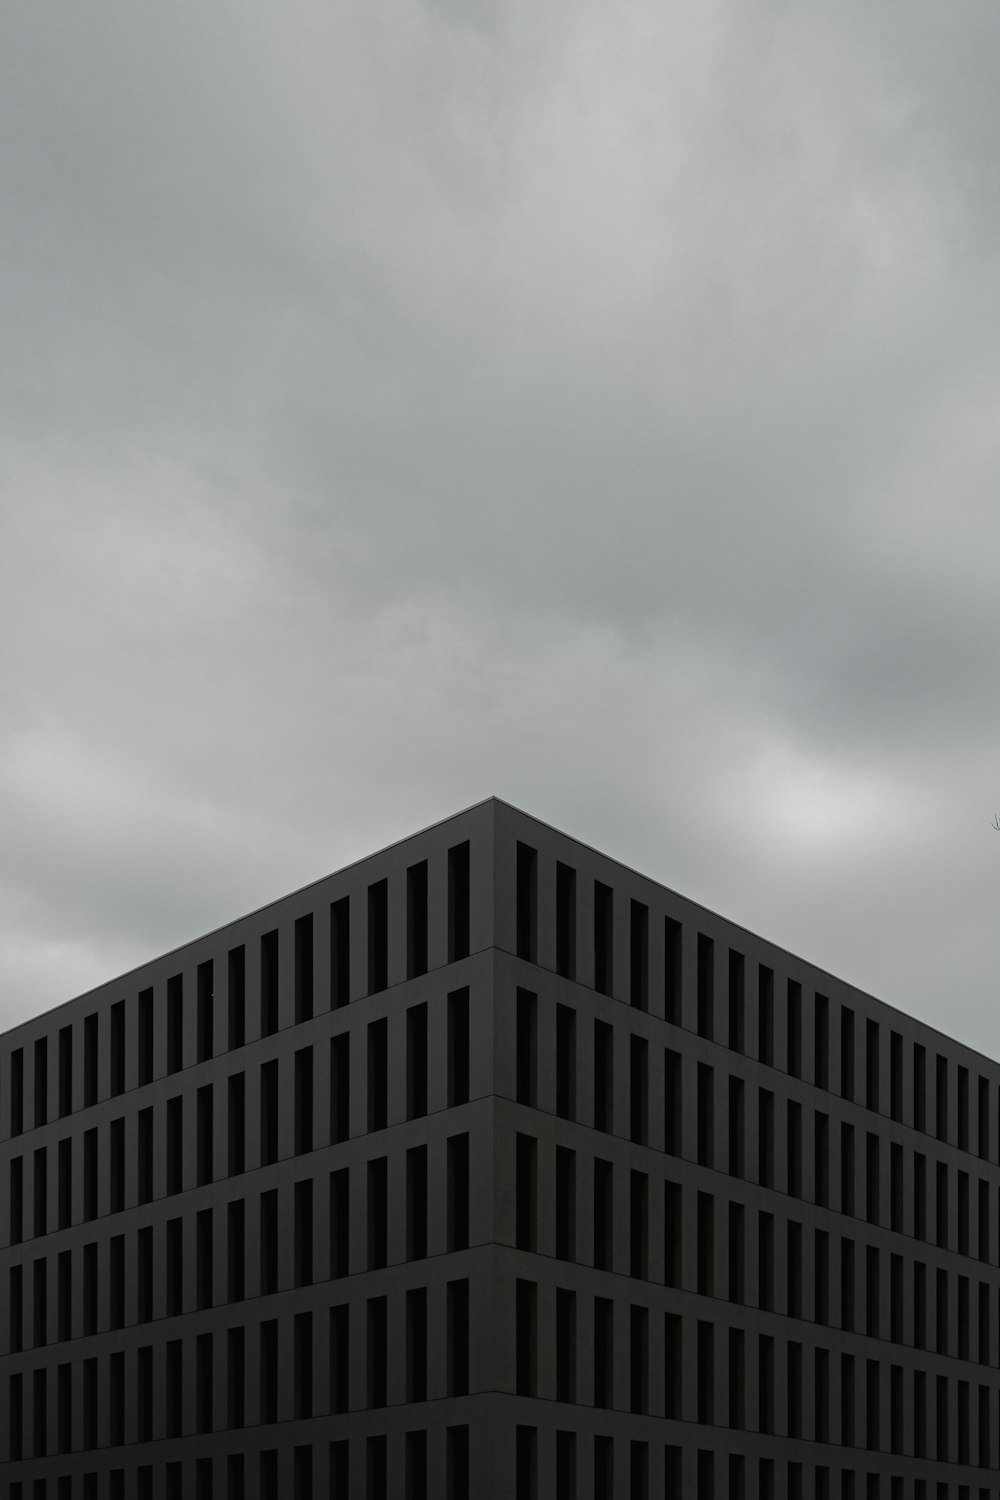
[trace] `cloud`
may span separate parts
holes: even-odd
[[[948,994],[949,1025],[993,1051],[990,820],[995,798],[997,470],[996,115],[990,66],[1000,19],[978,0],[910,5],[905,36],[885,0],[823,12],[763,1],[609,10],[587,0],[366,4],[97,1],[85,8],[18,10],[0,64],[1,185],[11,227],[0,268],[6,358],[0,373],[0,628],[8,648],[0,685],[1,989],[12,1021],[493,790],[931,1020]]]

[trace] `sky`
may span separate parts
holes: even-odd
[[[1000,14],[994,0],[841,0],[825,7],[778,0],[629,0],[163,0],[7,1],[0,26],[0,1026],[17,1022],[493,793],[994,1057],[1000,1057],[998,642],[1000,635],[1000,111],[996,91]]]

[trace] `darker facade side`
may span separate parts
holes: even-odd
[[[286,1499],[417,1500],[645,1500],[842,1497],[882,1500],[1000,1500],[1000,1067],[509,806],[492,799],[0,1037],[0,1368],[0,1500]]]

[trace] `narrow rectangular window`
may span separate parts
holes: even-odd
[[[388,1018],[383,1018],[368,1025],[368,1129],[374,1131],[385,1129],[387,1122],[388,1088]]]
[[[313,1414],[313,1336],[311,1311],[295,1314],[293,1322],[293,1410],[296,1420],[309,1419]]]
[[[279,1028],[279,934],[276,929],[260,935],[260,1014],[261,1036],[268,1036],[277,1032]]]
[[[758,1305],[762,1311],[772,1311],[774,1306],[774,1218],[770,1213],[760,1211],[758,1218]]]
[[[199,1062],[210,1059],[214,1052],[214,962],[210,959],[198,965],[196,976],[197,1032],[197,1054]]]
[[[762,964],[758,966],[758,1058],[764,1065],[773,1066],[774,1056],[774,979],[773,970]]]
[[[787,1395],[786,1428],[789,1438],[800,1438],[802,1434],[802,1380],[803,1376],[802,1355],[802,1344],[796,1341],[789,1341],[786,1350],[786,1389]],[[801,1497],[801,1486],[799,1492]]]
[[[408,1261],[424,1259],[427,1253],[427,1200],[428,1188],[427,1145],[419,1145],[408,1149],[406,1153],[406,1252]]]
[[[983,1159],[989,1159],[990,1115],[989,1097],[990,1093],[988,1078],[980,1076],[978,1086],[978,1155]]]
[[[745,1168],[745,1131],[744,1084],[742,1079],[730,1075],[729,1084],[729,1174],[735,1177],[743,1179]]]
[[[296,1183],[294,1189],[294,1282],[297,1287],[310,1286],[313,1281],[313,1180],[309,1178]]]
[[[195,1404],[196,1430],[200,1433],[211,1432],[213,1423],[213,1337],[211,1333],[204,1333],[196,1336],[195,1363]]]
[[[448,1249],[452,1251],[468,1248],[470,1231],[469,1214],[469,1140],[468,1133],[448,1138],[447,1147],[447,1193]]]
[[[786,990],[787,1029],[786,1034],[787,1058],[787,1072],[792,1076],[798,1078],[802,1077],[802,987],[800,982],[788,979]]]
[[[731,1050],[740,1053],[744,1053],[745,979],[745,963],[744,954],[730,948],[729,953],[728,991],[728,1044]]]
[[[295,1104],[294,1143],[295,1155],[310,1153],[313,1148],[314,1091],[313,1086],[313,1050],[311,1046],[296,1050],[294,1060]]]
[[[697,1421],[701,1424],[712,1424],[714,1420],[714,1394],[715,1372],[714,1347],[714,1324],[707,1321],[699,1321],[697,1327],[697,1361],[696,1382],[697,1404]]]
[[[665,959],[664,982],[664,1006],[665,1020],[672,1025],[679,1024],[681,1016],[682,972],[682,928],[680,923],[667,915],[664,920]]]
[[[648,1136],[648,1045],[645,1039],[632,1034],[630,1038],[630,1139],[637,1144],[645,1144]]]
[[[347,1276],[349,1272],[350,1216],[349,1169],[345,1167],[330,1173],[330,1277],[334,1279]]]
[[[10,1134],[15,1137],[23,1133],[24,1103],[24,1056],[22,1047],[11,1052],[10,1073],[10,1110],[9,1114]]]
[[[48,1039],[43,1037],[36,1040],[34,1046],[34,1123],[36,1128],[48,1123]]]
[[[470,1449],[468,1425],[449,1426],[446,1430],[446,1500],[469,1500],[469,1457]]]
[[[697,944],[697,1026],[699,1035],[711,1039],[714,1035],[714,1014],[715,1006],[714,983],[714,943],[712,939],[699,932]]]
[[[388,982],[388,881],[384,879],[368,886],[368,993],[372,994],[386,990]]]
[[[841,1328],[847,1331],[853,1331],[855,1324],[855,1281],[854,1242],[848,1238],[842,1238],[840,1263],[841,1273]]]
[[[745,1369],[745,1336],[742,1329],[730,1328],[729,1333],[729,1425],[731,1429],[740,1430],[746,1426]]]
[[[944,1056],[938,1055],[936,1061],[936,1135],[939,1140],[944,1141],[948,1140],[948,1062]]]
[[[228,979],[227,1015],[228,1027],[228,1045],[230,1050],[241,1048],[245,1043],[245,992],[246,988],[245,973],[245,948],[241,945],[229,951],[227,963]]]
[[[869,1019],[866,1023],[866,1108],[877,1112],[879,1108],[879,1075],[880,1069],[879,1046],[879,1027],[877,1022]]]
[[[42,1147],[35,1150],[33,1154],[34,1186],[34,1235],[38,1237],[47,1233],[48,1184],[47,1161],[47,1148]],[[97,1217],[97,1168],[96,1147],[97,1129],[86,1134],[92,1137],[92,1149],[87,1149],[87,1137],[85,1137],[85,1200],[93,1209],[86,1217]],[[89,1161],[89,1192],[86,1176]]]
[[[565,1119],[575,1118],[576,1050],[576,1014],[572,1007],[560,1004],[556,1005],[556,1115]]]
[[[45,1345],[48,1341],[48,1295],[47,1260],[43,1257],[34,1261],[33,1266],[32,1288],[33,1302],[33,1342],[36,1347]],[[113,1237],[111,1242],[112,1250],[111,1262],[114,1267],[114,1247],[121,1237]],[[112,1314],[112,1326],[117,1327],[122,1325],[114,1322]],[[119,1268],[123,1270],[123,1257]],[[114,1288],[112,1275],[112,1292]]]
[[[471,905],[470,886],[470,843],[466,841],[448,850],[448,948],[449,962],[458,962],[470,954],[470,909]]]
[[[759,1148],[758,1171],[760,1184],[765,1187],[774,1187],[774,1095],[770,1090],[758,1089],[758,1138]]]
[[[644,1414],[648,1409],[648,1308],[634,1305],[630,1307],[629,1330],[630,1380],[630,1410],[632,1414]]]
[[[518,841],[516,851],[516,949],[518,957],[531,962],[535,962],[537,939],[537,850]]]
[[[330,1136],[332,1145],[346,1141],[350,1134],[350,1038],[348,1032],[343,1032],[331,1038],[330,1099]]]
[[[556,968],[559,975],[569,978],[575,978],[576,926],[576,871],[563,863],[557,862],[556,869]]]
[[[536,1247],[537,1181],[537,1143],[534,1137],[517,1132],[515,1147],[515,1244],[518,1249],[533,1251]]]
[[[386,1156],[369,1161],[367,1170],[368,1190],[368,1270],[381,1269],[387,1264],[388,1184]]]
[[[166,1435],[170,1437],[180,1437],[182,1428],[183,1392],[182,1350],[181,1339],[167,1341],[165,1348],[166,1374]]]
[[[271,1295],[278,1290],[278,1211],[277,1190],[273,1189],[261,1193],[259,1202],[260,1222],[259,1255],[260,1259],[259,1278],[261,1295]]]
[[[613,1164],[595,1157],[593,1192],[594,1205],[593,1220],[594,1240],[593,1255],[595,1269],[606,1270],[612,1269],[612,1257],[614,1214],[613,1191]]]
[[[968,1151],[969,1147],[969,1073],[965,1067],[959,1066],[957,1073],[957,1081],[958,1145],[960,1150]]]
[[[179,1217],[168,1221],[166,1227],[166,1314],[171,1317],[179,1315],[183,1311],[184,1271],[182,1221]]]
[[[125,1120],[121,1118],[110,1122],[109,1137],[110,1212],[115,1213],[122,1211],[125,1205]]]
[[[94,1220],[98,1213],[98,1131],[96,1127],[84,1132],[84,1180],[83,1184],[84,1210],[84,1220]],[[45,1231],[38,1228],[38,1210],[40,1205],[44,1213],[45,1194],[38,1192],[36,1168],[36,1234]]]
[[[345,896],[330,905],[330,960],[331,1008],[336,1009],[348,1004],[350,997],[350,922],[349,897]]]
[[[854,1126],[842,1121],[841,1126],[841,1176],[840,1209],[842,1214],[854,1216],[855,1159]]]
[[[648,1009],[648,906],[634,899],[630,903],[630,999],[633,1007],[643,1010]]]
[[[245,1331],[243,1327],[229,1328],[227,1335],[227,1426],[231,1429],[241,1429],[245,1422]]]
[[[153,1230],[151,1226],[145,1226],[137,1232],[137,1318],[139,1322],[151,1321],[153,1315],[154,1262],[153,1255]]]
[[[277,1161],[279,1141],[278,1060],[274,1059],[260,1066],[260,1157],[261,1165],[268,1165]]]
[[[680,1315],[668,1312],[664,1316],[664,1416],[668,1419],[678,1420],[682,1413],[684,1385],[682,1319]],[[681,1500],[679,1489],[676,1494],[676,1500]]]
[[[614,1078],[613,1055],[613,1027],[606,1022],[594,1020],[594,1129],[609,1133],[613,1132],[613,1088]]]
[[[72,1026],[67,1026],[60,1029],[59,1036],[59,1080],[58,1084],[59,1104],[59,1116],[64,1117],[72,1112]]]
[[[890,1031],[890,1117],[897,1122],[902,1122],[903,1116],[903,1038],[897,1031]]]
[[[841,1006],[841,1096],[846,1100],[854,1100],[854,1014],[849,1007]]]
[[[608,995],[612,993],[613,979],[613,890],[599,881],[594,882],[594,987],[600,993]]]
[[[515,1430],[515,1489],[518,1500],[537,1500],[537,1428],[528,1426],[518,1425]]]
[[[913,1055],[913,1120],[914,1128],[920,1131],[926,1131],[926,1050],[921,1044],[914,1044]]]
[[[704,1064],[699,1064],[697,1073],[698,1101],[698,1130],[697,1147],[699,1164],[709,1167],[714,1167],[714,1069]]]
[[[741,1203],[729,1202],[729,1230],[728,1237],[729,1259],[729,1285],[728,1294],[730,1302],[742,1305],[745,1301],[745,1258],[744,1207]]]
[[[455,1107],[468,1102],[470,1083],[469,1068],[470,1060],[469,1037],[469,991],[467,987],[450,993],[448,999],[448,1107]]]
[[[10,1163],[9,1188],[9,1207],[10,1239],[12,1244],[20,1243],[23,1238],[24,1193],[23,1174],[23,1157],[14,1157]]]
[[[714,1296],[715,1227],[715,1207],[714,1198],[710,1193],[699,1192],[697,1196],[697,1290],[699,1295]]]
[[[760,1432],[769,1434],[774,1432],[774,1341],[772,1336],[758,1335],[758,1427]]]
[[[229,1203],[227,1207],[227,1300],[231,1303],[241,1302],[245,1296],[245,1201],[241,1199]]]
[[[23,1267],[18,1264],[10,1266],[8,1274],[8,1353],[20,1353],[23,1348]]]
[[[649,1265],[648,1241],[649,1231],[649,1212],[648,1208],[649,1188],[647,1174],[632,1169],[629,1175],[630,1192],[629,1219],[630,1243],[630,1273],[632,1277],[644,1279],[648,1277]]]
[[[183,1065],[183,975],[174,975],[167,980],[167,1073],[179,1072]]]
[[[93,1014],[85,1018],[84,1025],[84,1106],[89,1107],[97,1102],[98,1092],[98,1016]]]
[[[427,1288],[422,1286],[406,1291],[406,1352],[406,1400],[411,1403],[426,1401],[427,1389],[428,1334],[427,1315]]]
[[[610,1298],[594,1297],[593,1353],[594,1369],[594,1388],[593,1403],[595,1407],[605,1409],[613,1407],[614,1397],[613,1367],[614,1355],[614,1305]]]
[[[537,1016],[536,995],[518,987],[516,1001],[516,1098],[519,1103],[534,1106],[536,1097],[537,1067]]]
[[[153,1345],[147,1345],[139,1348],[137,1352],[137,1390],[136,1394],[138,1442],[151,1442],[153,1435],[154,1395],[153,1390]]]
[[[196,1120],[197,1132],[196,1153],[197,1179],[198,1185],[205,1185],[213,1181],[214,1171],[214,1092],[212,1084],[208,1084],[198,1089],[196,1097]]]
[[[802,1191],[802,1160],[803,1154],[802,1133],[802,1106],[798,1101],[789,1100],[787,1106],[787,1190],[790,1197],[800,1198]]]
[[[829,1117],[821,1111],[816,1111],[814,1118],[814,1188],[815,1200],[818,1206],[825,1207],[829,1205],[830,1188],[829,1183]]]
[[[152,1082],[154,1071],[154,993],[152,989],[145,989],[139,993],[137,1001],[137,1040],[138,1062],[138,1082],[140,1086]]]
[[[576,1394],[576,1330],[575,1293],[571,1290],[557,1287],[556,1294],[555,1357],[556,1401],[574,1402]]]
[[[469,1386],[469,1281],[465,1279],[447,1283],[446,1313],[447,1381],[448,1395],[453,1397],[468,1395]]]
[[[278,1320],[270,1319],[260,1323],[259,1331],[259,1415],[261,1424],[269,1424],[278,1420]],[[276,1486],[272,1490],[273,1500],[277,1500]]]
[[[227,1122],[228,1176],[241,1175],[245,1169],[246,1125],[245,1092],[245,1074],[241,1072],[230,1076],[227,1082]]]
[[[424,860],[408,868],[406,879],[407,907],[406,917],[407,927],[407,979],[426,975],[428,963],[428,863]]]
[[[310,912],[296,919],[294,926],[294,1004],[295,1018],[297,1025],[312,1018],[314,1007],[314,938],[313,917]]]
[[[198,1211],[196,1216],[196,1305],[199,1310],[211,1307],[214,1301],[213,1288],[213,1211],[209,1208]]]
[[[72,1250],[60,1251],[57,1258],[57,1338],[61,1341],[67,1341],[72,1337],[73,1315],[73,1305]],[[139,1319],[143,1321],[143,1309],[142,1252],[142,1231],[140,1233]]]
[[[814,1235],[814,1321],[821,1326],[825,1326],[829,1320],[829,1235],[827,1231],[816,1229]]]
[[[380,1296],[368,1299],[367,1306],[367,1384],[368,1406],[375,1408],[385,1407],[387,1400],[387,1377],[388,1355],[387,1322],[387,1297]]]
[[[803,1276],[802,1253],[802,1224],[791,1219],[787,1225],[786,1254],[786,1309],[788,1316],[797,1319],[802,1318],[802,1294]]]
[[[679,1157],[682,1153],[683,1128],[682,1061],[680,1054],[668,1048],[664,1053],[664,1152]]]
[[[576,1500],[577,1490],[576,1432],[557,1430],[556,1435],[555,1470],[555,1500]]]
[[[409,1007],[406,1013],[407,1038],[406,1075],[407,1105],[407,1118],[411,1120],[425,1116],[427,1112],[428,1028],[428,1012],[427,1003]]]
[[[814,1001],[814,1082],[817,1087],[827,1091],[829,1085],[829,1000],[824,994],[816,993]]]
[[[556,1258],[569,1261],[575,1259],[576,1193],[576,1153],[568,1148],[556,1146],[555,1178],[555,1224]]]

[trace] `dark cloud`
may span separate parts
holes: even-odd
[[[9,221],[0,279],[6,358],[0,371],[0,626],[5,644],[0,741],[2,989],[11,1022],[493,790],[872,990],[996,1053],[990,912],[1000,838],[988,831],[997,789],[998,386],[996,11],[975,0],[909,6],[905,35],[888,0],[818,12],[763,1],[675,10],[643,2],[619,14],[588,0],[378,5],[185,0],[171,7],[101,0],[82,8],[23,7],[9,18],[0,69],[0,182]]]

